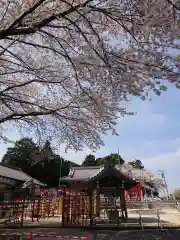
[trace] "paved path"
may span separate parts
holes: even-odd
[[[87,240],[180,240],[180,230],[161,231],[157,230],[133,231],[108,231],[104,230],[98,231],[87,231],[68,229],[51,229],[43,228],[45,229],[40,228],[42,229],[35,229],[29,230],[31,229],[23,230],[2,230],[1,229],[0,234],[7,234],[12,236],[12,234],[21,234],[21,235],[25,234],[25,240],[30,239],[29,231],[33,232],[32,233],[32,240]]]

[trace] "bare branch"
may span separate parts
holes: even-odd
[[[18,22],[24,18],[31,10],[30,10],[25,13],[20,17],[11,25],[6,30],[0,31],[0,39],[2,39],[9,36],[14,36],[25,35],[29,34],[34,33],[41,28],[45,26],[49,23],[57,19],[58,18],[62,18],[72,13],[77,9],[81,7],[85,7],[88,3],[92,1],[93,0],[86,0],[83,4],[79,4],[75,6],[71,7],[65,11],[61,13],[55,14],[57,15],[53,14],[52,15],[48,17],[43,19],[42,21],[35,23],[34,23],[32,27],[25,27],[13,28],[16,24]],[[43,0],[41,0],[40,3],[41,5],[44,0]],[[35,6],[32,10],[32,12],[36,8]]]

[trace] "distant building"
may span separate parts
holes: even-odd
[[[7,200],[11,198],[13,192],[15,192],[17,187],[23,187],[23,185],[29,181],[33,181],[34,184],[38,186],[46,186],[46,185],[33,178],[25,173],[19,169],[17,169],[1,165],[0,166],[0,201],[5,200]]]

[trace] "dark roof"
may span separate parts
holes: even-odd
[[[17,180],[24,182],[25,182],[32,179],[33,180],[35,184],[43,186],[44,186],[46,185],[42,183],[37,180],[32,178],[32,177],[21,171],[14,169],[4,166],[0,165],[0,176],[12,179]]]
[[[67,181],[79,182],[84,181],[88,181],[96,179],[100,177],[108,176],[109,175],[113,175],[119,178],[119,179],[123,179],[126,181],[134,181],[119,171],[116,167],[108,166],[107,167],[101,166],[88,166],[86,167],[77,167],[71,168],[68,176],[66,177],[61,178],[61,180],[62,182]]]

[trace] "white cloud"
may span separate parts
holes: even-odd
[[[179,147],[176,151],[167,153],[168,154],[161,154],[159,155],[146,158],[143,159],[143,161],[145,165],[146,168],[153,171],[154,172],[158,172],[158,170],[163,170],[165,173],[166,178],[168,186],[170,191],[173,192],[175,188],[179,188],[180,186],[180,149]]]
[[[148,166],[153,168],[154,166],[158,167],[162,167],[169,168],[173,166],[177,166],[176,165],[178,162],[178,160],[180,165],[180,148],[179,148],[174,152],[170,152],[166,154],[163,154],[159,155],[146,158],[143,159],[143,160]]]
[[[137,116],[128,116],[124,118],[120,119],[117,129],[119,137],[109,134],[104,138],[105,146],[100,149],[96,152],[93,152],[87,148],[79,152],[69,151],[66,153],[64,152],[65,146],[62,144],[57,152],[66,159],[74,161],[80,163],[84,160],[85,156],[89,154],[93,154],[97,157],[102,157],[107,155],[113,152],[117,152],[117,147],[118,145],[121,156],[129,161],[136,158],[144,159],[148,159],[149,157],[158,156],[163,152],[167,154],[172,151],[175,151],[180,144],[180,139],[162,139],[160,136],[160,139],[156,139],[158,132],[164,129],[164,128],[168,128],[168,124],[172,123],[168,117],[160,113],[154,112],[153,106],[152,102],[144,102],[137,100],[128,104],[130,109],[137,111]],[[145,137],[149,137],[148,133],[156,132],[155,138],[150,140]],[[138,135],[133,135],[134,130],[139,133],[141,139],[137,139]]]
[[[155,111],[153,107],[153,102],[149,101],[145,101],[137,100],[139,101],[132,102],[128,105],[128,109],[129,109],[136,112],[136,115],[123,118],[124,119],[120,120],[120,125],[122,120],[123,121],[127,123],[125,124],[129,124],[130,123],[137,126],[137,127],[145,125],[147,128],[149,123],[149,127],[154,127],[152,126],[159,127],[163,127],[163,126],[167,121],[167,116],[166,116],[163,114]]]

